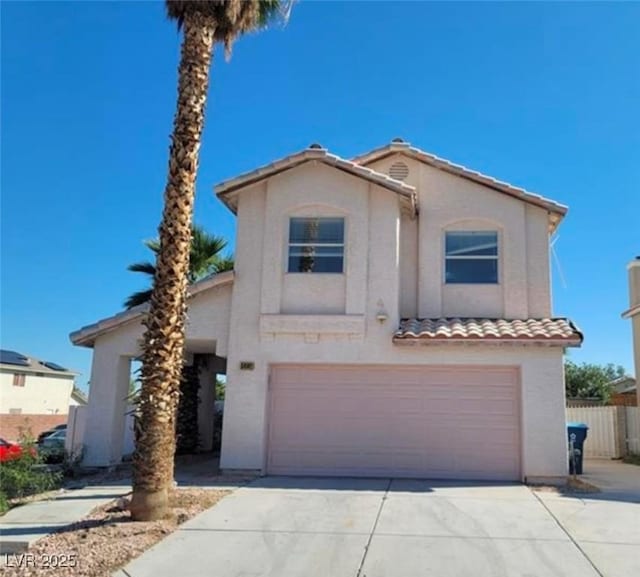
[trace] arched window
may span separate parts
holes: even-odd
[[[291,217],[289,222],[288,273],[343,273],[344,261],[344,217]]]
[[[445,231],[445,283],[450,284],[498,284],[498,264],[499,260],[498,245],[498,231],[482,231],[460,230],[458,231]]]

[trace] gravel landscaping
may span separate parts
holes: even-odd
[[[569,477],[565,485],[558,486],[554,485],[534,484],[529,485],[533,491],[542,492],[553,492],[568,495],[586,493],[597,493],[602,492],[600,488],[588,482],[578,478]]]
[[[223,498],[230,491],[194,488],[177,488],[170,495],[171,519],[151,522],[132,522],[126,507],[128,503],[126,498],[116,500],[96,509],[84,519],[36,542],[24,556],[8,556],[5,567],[0,568],[0,574],[9,577],[36,577],[54,575],[58,577],[107,577],[175,530],[178,526]]]

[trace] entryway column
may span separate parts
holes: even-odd
[[[200,446],[201,451],[207,452],[213,450],[213,439],[216,415],[215,406],[216,397],[215,393],[216,379],[218,374],[225,374],[226,370],[226,359],[212,355],[208,355],[205,362],[200,370],[200,381],[198,415]]]
[[[124,425],[126,409],[126,398],[129,391],[131,357],[118,354],[108,346],[95,343],[92,362],[89,400],[85,425],[83,443],[85,451],[82,462],[86,466],[107,466],[116,464],[121,462],[123,445]]]
[[[215,413],[215,383],[216,373],[212,366],[213,356],[207,356],[207,362],[200,367],[199,378],[200,385],[199,390],[198,422],[200,450],[207,452],[212,450]]]

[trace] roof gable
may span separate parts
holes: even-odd
[[[149,303],[144,303],[135,307],[118,313],[110,317],[105,318],[83,327],[71,333],[70,338],[73,345],[80,346],[92,347],[97,337],[132,321],[140,319],[145,316],[149,308]],[[226,271],[221,273],[213,274],[201,280],[194,283],[188,287],[188,295],[192,297],[216,287],[232,283],[234,278],[234,271]]]
[[[414,187],[369,168],[330,153],[318,145],[312,145],[308,148],[218,184],[214,188],[217,195],[234,214],[237,209],[236,195],[240,190],[288,170],[310,162],[320,162],[326,165],[366,180],[398,194],[410,203],[415,213],[416,209],[416,191]]]
[[[569,209],[567,207],[534,193],[463,166],[455,164],[447,160],[426,152],[400,139],[396,139],[388,144],[353,158],[352,162],[365,166],[393,155],[400,154],[446,172],[472,181],[525,202],[546,209],[549,215],[549,230],[553,232]]]

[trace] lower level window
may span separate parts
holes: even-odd
[[[446,231],[445,236],[445,283],[450,284],[498,284],[498,233],[491,231]]]
[[[290,218],[289,235],[288,273],[342,273],[344,264],[344,218],[299,218]]]

